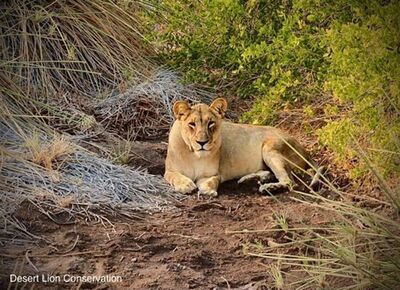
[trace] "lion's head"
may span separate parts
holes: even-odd
[[[218,150],[221,145],[221,130],[220,132],[221,123],[228,105],[226,100],[223,98],[215,99],[210,106],[202,103],[190,107],[186,101],[177,101],[172,108],[175,116],[181,123],[181,134],[184,141],[190,149],[192,151],[199,157],[208,155]]]

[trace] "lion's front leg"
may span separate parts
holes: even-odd
[[[202,194],[211,196],[215,197],[218,195],[217,191],[220,180],[220,176],[217,175],[215,176],[203,178],[200,179],[196,182],[199,190],[199,194]]]
[[[178,172],[166,171],[164,177],[174,188],[176,191],[185,194],[191,193],[193,191],[197,188],[195,183],[189,178],[182,174]]]

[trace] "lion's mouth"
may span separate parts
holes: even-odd
[[[197,149],[196,152],[198,152],[200,154],[205,154],[209,152],[210,152],[210,150],[203,148],[199,148],[201,149]]]

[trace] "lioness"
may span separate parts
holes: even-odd
[[[295,140],[279,129],[267,126],[259,126],[233,123],[223,120],[228,104],[224,98],[218,98],[209,106],[202,103],[190,107],[186,101],[177,101],[172,108],[176,119],[170,131],[166,163],[165,179],[179,192],[188,193],[198,188],[200,194],[217,196],[218,185],[225,181],[239,178],[238,183],[257,178],[262,182],[270,181],[273,176],[267,169],[271,170],[279,182],[260,184],[259,192],[274,190],[278,188],[291,188],[292,184],[291,173],[292,169],[296,167],[305,169],[309,167],[310,162],[309,156],[303,147]],[[315,184],[317,180],[316,175],[311,184]]]

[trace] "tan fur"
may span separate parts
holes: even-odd
[[[302,146],[295,140],[282,131],[274,127],[237,124],[222,120],[228,105],[224,98],[218,98],[209,106],[205,104],[198,104],[191,107],[184,101],[175,102],[173,109],[176,119],[170,131],[166,165],[165,179],[178,191],[184,193],[189,193],[197,188],[201,194],[216,196],[219,183],[238,178],[240,183],[253,178],[258,178],[265,182],[271,177],[267,170],[271,170],[279,181],[275,183],[268,183],[260,185],[260,191],[267,191],[283,187],[290,188],[292,183],[291,176],[291,170],[296,167],[307,168],[308,164],[304,159],[309,160],[308,155]]]

